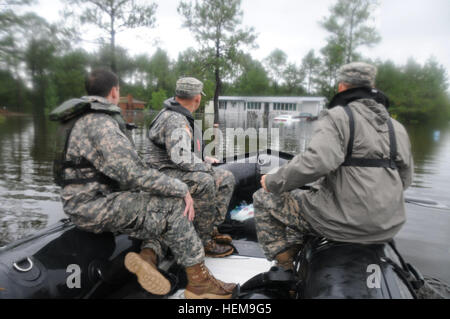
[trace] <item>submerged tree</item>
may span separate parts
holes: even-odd
[[[148,1],[130,0],[64,0],[70,5],[83,8],[83,12],[76,14],[81,23],[87,23],[97,26],[102,32],[106,34],[111,49],[110,62],[111,69],[117,73],[116,48],[116,35],[121,32],[128,29],[133,29],[143,27],[153,28],[155,25],[155,14],[157,5]],[[73,11],[67,14],[75,14]]]
[[[255,47],[254,42],[256,38],[253,28],[241,28],[243,13],[240,8],[241,4],[241,0],[205,0],[201,1],[181,1],[177,11],[184,17],[184,26],[188,28],[194,34],[195,38],[201,47],[199,51],[204,67],[213,68],[215,79],[214,108],[215,114],[214,123],[218,125],[219,119],[219,96],[221,93],[223,78],[232,74],[236,65],[240,63],[240,58],[244,53],[241,48],[244,46]]]

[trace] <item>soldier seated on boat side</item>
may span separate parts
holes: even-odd
[[[390,117],[388,110],[389,104],[388,98],[381,92],[374,88],[377,69],[372,65],[356,62],[341,67],[338,74],[339,92],[330,103],[329,109],[323,112],[318,121],[308,148],[305,153],[297,155],[293,160],[273,174],[262,176],[261,183],[263,188],[254,194],[255,219],[258,238],[269,260],[275,260],[284,268],[291,269],[293,256],[302,245],[305,235],[310,234],[327,238],[334,241],[364,243],[377,243],[391,240],[398,232],[406,220],[403,192],[411,183],[413,171],[413,161],[409,137],[404,127],[398,122]],[[309,191],[302,191],[298,188],[313,183]]]
[[[210,166],[214,163],[218,163],[216,159],[204,156],[204,145],[202,141],[202,128],[196,125],[192,114],[199,108],[203,93],[203,83],[195,78],[182,78],[177,81],[176,88],[176,96],[165,101],[163,110],[159,113],[151,124],[148,131],[149,145],[149,154],[145,159],[148,165],[159,170],[169,176],[179,179],[187,184],[194,200],[194,205],[196,213],[194,224],[204,246],[206,257],[224,257],[232,254],[234,249],[231,244],[232,238],[228,235],[220,234],[217,228],[225,219],[228,208],[235,186],[234,176],[231,172]]]
[[[188,186],[183,182],[146,166],[137,153],[118,104],[120,97],[119,81],[116,75],[106,70],[94,70],[86,80],[87,97],[67,101],[51,113],[50,118],[61,123],[61,128],[54,166],[55,180],[62,188],[61,195],[64,211],[79,228],[95,233],[108,232],[127,234],[143,241],[140,254],[130,253],[125,257],[125,265],[128,270],[136,275],[142,287],[153,294],[164,295],[170,291],[170,283],[157,269],[159,259],[163,257],[162,244],[170,248],[178,263],[186,268],[188,283],[185,293],[186,298],[230,298],[235,285],[221,282],[213,277],[204,264],[204,249],[192,223],[196,215]]]

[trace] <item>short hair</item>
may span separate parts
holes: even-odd
[[[89,96],[94,96],[107,97],[111,91],[112,87],[117,87],[119,84],[119,80],[116,74],[108,70],[104,69],[96,69],[89,74],[86,79],[85,85],[86,91]]]

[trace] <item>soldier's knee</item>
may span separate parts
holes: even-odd
[[[166,200],[170,202],[171,211],[170,212],[172,215],[184,217],[183,216],[182,212],[183,213],[186,205],[184,199],[180,198],[168,198],[164,200]]]
[[[215,191],[215,181],[212,175],[205,173],[201,173],[197,174],[195,182],[197,186],[194,192],[196,194],[200,194],[211,193]]]
[[[224,170],[223,177],[223,184],[229,187],[230,188],[234,189],[236,183],[234,175],[229,171]]]
[[[264,189],[262,189],[262,188],[253,194],[253,202],[254,206],[263,206],[264,202],[265,202],[265,198],[267,194]]]

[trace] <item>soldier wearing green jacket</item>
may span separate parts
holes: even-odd
[[[409,137],[404,127],[390,116],[388,111],[389,101],[382,93],[374,88],[377,70],[373,65],[355,62],[341,67],[338,74],[339,92],[330,103],[329,109],[321,113],[308,148],[276,172],[262,177],[261,182],[263,188],[254,194],[255,215],[258,238],[269,260],[276,260],[283,268],[292,268],[292,258],[303,243],[304,236],[309,234],[324,237],[335,241],[365,243],[376,243],[388,241],[396,235],[406,220],[403,192],[411,185],[413,170],[413,162]],[[306,191],[298,189],[310,183],[311,189]]]

